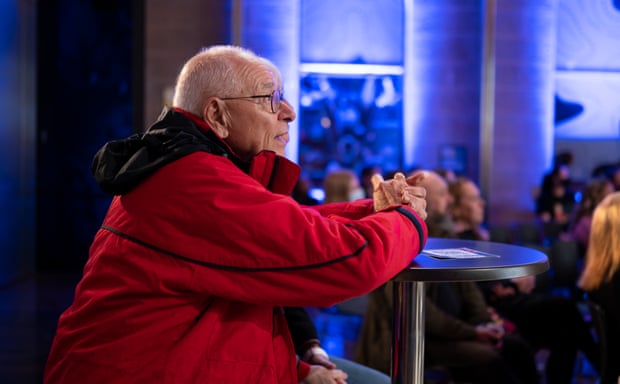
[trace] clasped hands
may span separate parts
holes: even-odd
[[[311,364],[310,374],[299,384],[347,384],[346,380],[348,376],[344,371],[337,369],[335,364],[329,360],[329,357],[325,354],[312,354],[307,362]]]
[[[424,221],[427,217],[426,206],[426,188],[417,185],[426,177],[425,172],[421,171],[407,178],[404,174],[399,172],[395,174],[394,178],[389,180],[384,180],[382,176],[378,174],[373,175],[371,179],[373,187],[373,196],[374,208],[376,212],[380,211],[392,206],[399,205],[409,205]]]
[[[502,340],[505,334],[505,330],[500,324],[493,322],[488,323],[480,324],[476,327],[476,339],[481,342],[491,345],[500,350],[502,346]]]

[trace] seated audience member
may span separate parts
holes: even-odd
[[[327,369],[332,369],[339,368],[347,374],[347,384],[390,384],[390,377],[380,372],[349,360],[342,358],[331,356],[331,358],[321,346],[317,330],[311,318],[304,307],[285,307],[284,311],[293,340],[297,354],[303,362],[316,366],[321,366]]]
[[[435,172],[445,179],[445,180],[448,184],[456,180],[457,178],[457,174],[452,170],[448,168],[438,168],[434,170],[436,171]]]
[[[105,144],[92,161],[94,177],[103,190],[115,195],[91,246],[89,257],[71,305],[60,317],[44,374],[46,384],[102,383],[256,383],[283,384],[327,382],[342,383],[345,379],[341,370],[298,365],[283,306],[328,306],[375,289],[407,266],[426,241],[425,190],[403,175],[391,180],[375,179],[374,199],[310,207],[300,205],[289,196],[301,170],[284,156],[289,126],[296,116],[292,107],[283,97],[281,74],[273,64],[247,50],[231,46],[217,46],[203,50],[185,63],[177,79],[172,107],[145,133]]]
[[[607,334],[606,339],[606,358],[608,371],[607,376],[603,378],[602,384],[616,384],[620,374],[620,240],[620,192],[614,192],[603,199],[594,212],[592,222],[589,245],[586,255],[584,269],[578,283],[581,288],[588,293],[588,298],[602,307],[606,315]]]
[[[508,280],[483,282],[479,284],[483,289],[487,303],[495,309],[499,314],[515,324],[519,332],[535,349],[548,348],[550,352],[546,367],[547,384],[566,384],[571,383],[578,349],[585,353],[590,362],[598,368],[598,351],[588,326],[583,319],[575,303],[568,298],[533,292],[535,281],[534,275]],[[480,190],[474,182],[465,178],[460,178],[449,186],[453,201],[451,211],[458,237],[466,239],[488,240],[488,234],[483,227],[485,202],[480,195]]]
[[[556,227],[555,232],[557,232],[556,236],[560,236],[562,232],[566,231],[570,219],[570,215],[573,210],[575,202],[573,194],[571,190],[571,182],[568,165],[555,165],[551,173],[545,176],[536,203],[536,213],[543,225],[552,226]]]
[[[538,379],[533,354],[527,343],[516,335],[506,333],[502,327],[493,321],[479,289],[474,282],[466,283],[435,283],[427,285],[425,328],[425,365],[430,366],[438,365],[447,368],[454,379],[470,383],[516,383],[529,384],[536,383]],[[356,353],[356,361],[387,373],[390,369],[390,354],[392,327],[392,284],[388,283],[370,294],[369,303]],[[433,172],[428,172],[421,184],[427,189],[427,204],[429,236],[436,237],[455,237],[450,218],[447,214],[451,199],[445,179]]]
[[[601,164],[594,168],[591,176],[594,178],[598,178],[600,177],[608,179],[614,187],[614,191],[620,191],[620,161],[615,163],[609,163]]]
[[[577,205],[574,218],[573,217],[570,229],[571,237],[577,241],[583,256],[587,250],[593,211],[600,201],[605,197],[614,191],[613,183],[606,179],[597,179],[591,181],[583,188],[581,201]]]
[[[348,202],[360,199],[365,198],[365,192],[361,186],[358,177],[353,171],[343,169],[341,170],[331,171],[326,176],[324,181],[325,203],[342,202]]]

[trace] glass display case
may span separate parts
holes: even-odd
[[[347,73],[329,72],[302,72],[300,79],[299,140],[299,162],[313,188],[320,188],[326,173],[333,169],[344,168],[353,170],[359,175],[364,167],[378,166],[385,172],[401,169],[403,153],[402,112],[403,86],[402,75],[398,70],[388,66],[372,70],[365,67],[357,68],[353,65]]]

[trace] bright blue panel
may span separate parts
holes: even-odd
[[[556,119],[555,136],[560,139],[620,139],[620,72],[593,72],[571,71],[559,71],[556,76],[557,97],[556,102]]]
[[[558,7],[557,56],[557,68],[565,70],[573,69],[602,70],[620,70],[620,11],[617,0],[615,4],[610,0],[561,0]]]
[[[555,139],[620,139],[620,39],[620,1],[604,0],[561,0],[558,12],[556,93],[555,98]]]
[[[314,0],[301,0],[301,34],[300,38],[301,62],[364,63],[401,65],[403,61],[404,23],[403,0],[340,0],[336,1]]]

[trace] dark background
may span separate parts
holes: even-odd
[[[62,270],[81,269],[87,257],[89,244],[104,215],[111,197],[100,191],[90,173],[90,165],[94,154],[106,141],[127,136],[132,132],[134,118],[132,96],[135,85],[132,76],[132,59],[139,62],[139,56],[134,57],[133,42],[140,39],[140,18],[134,18],[140,2],[113,0],[46,0],[38,3],[38,92],[37,205],[37,270]]]

